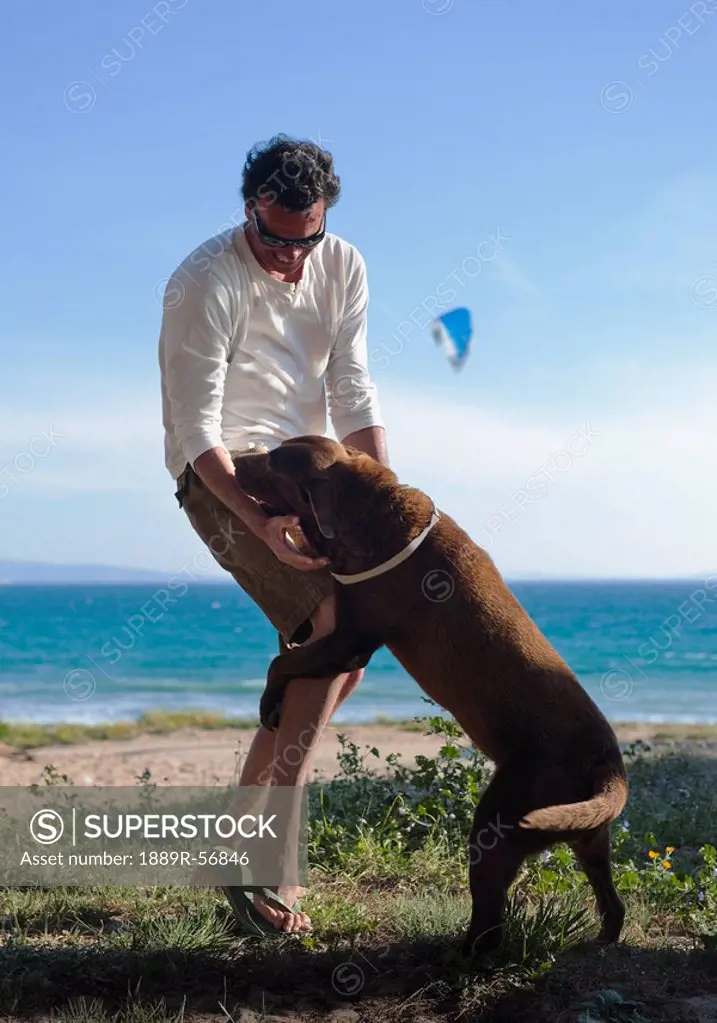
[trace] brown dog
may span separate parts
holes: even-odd
[[[621,753],[609,722],[507,587],[492,560],[450,517],[435,512],[431,499],[419,490],[400,485],[395,474],[366,454],[318,436],[288,440],[268,454],[248,454],[235,459],[239,486],[277,512],[298,514],[305,537],[317,553],[329,557],[337,586],[337,625],[331,636],[281,654],[272,661],[260,710],[263,724],[275,728],[286,684],[297,677],[328,677],[366,665],[374,652],[384,644],[431,698],[451,713],[476,746],[495,762],[496,771],[476,810],[470,841],[470,884],[473,909],[463,953],[488,951],[501,943],[506,893],[526,856],[560,841],[569,842],[594,891],[602,921],[599,941],[618,941],[626,912],[611,877],[609,825],[627,803],[627,782]]]

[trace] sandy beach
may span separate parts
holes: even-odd
[[[190,727],[163,734],[144,733],[124,740],[98,740],[69,745],[49,745],[23,750],[0,744],[0,784],[24,786],[41,781],[45,765],[53,765],[60,775],[66,774],[74,785],[134,785],[142,772],[149,771],[153,782],[166,785],[208,786],[229,784],[236,777],[254,732],[251,728],[231,728],[211,730]],[[400,753],[405,764],[413,763],[417,754],[434,756],[442,744],[442,737],[425,735],[397,724],[329,725],[315,756],[313,777],[327,779],[338,774],[339,734],[343,734],[360,747],[377,747],[382,759],[369,758],[369,763],[379,769],[388,753]],[[717,729],[708,726],[627,724],[615,726],[620,742],[627,743],[640,739],[654,745],[698,749],[704,754],[717,754]]]
[[[221,729],[208,731],[198,728],[186,728],[163,735],[144,734],[125,740],[102,740],[73,745],[46,746],[26,751],[0,746],[0,771],[3,785],[26,785],[40,781],[45,765],[52,764],[61,775],[66,773],[75,785],[134,785],[143,771],[148,770],[155,784],[202,786],[229,784],[238,774],[254,733],[253,729]],[[443,743],[438,736],[426,736],[390,725],[337,726],[328,728],[315,755],[314,777],[329,778],[338,773],[337,753],[341,749],[336,735],[343,733],[361,746],[377,746],[383,757],[392,752],[401,752],[406,762],[412,762],[417,754],[434,755]]]

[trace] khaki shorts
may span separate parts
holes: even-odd
[[[310,630],[302,629],[323,600],[334,592],[334,580],[326,568],[305,572],[281,562],[259,538],[205,486],[192,467],[188,465],[177,481],[178,488],[175,495],[195,531],[203,541],[219,565],[229,573],[272,623],[285,643],[302,642],[310,635]]]

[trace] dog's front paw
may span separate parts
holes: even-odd
[[[262,695],[260,700],[259,711],[260,722],[263,727],[270,731],[276,731],[280,722],[281,708],[283,697],[283,691],[268,689]]]

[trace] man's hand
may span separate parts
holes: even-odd
[[[256,536],[263,540],[279,560],[298,569],[306,571],[316,570],[327,566],[330,562],[329,558],[308,556],[300,553],[297,548],[286,535],[286,530],[298,528],[300,521],[297,516],[274,516],[264,518],[250,527]]]

